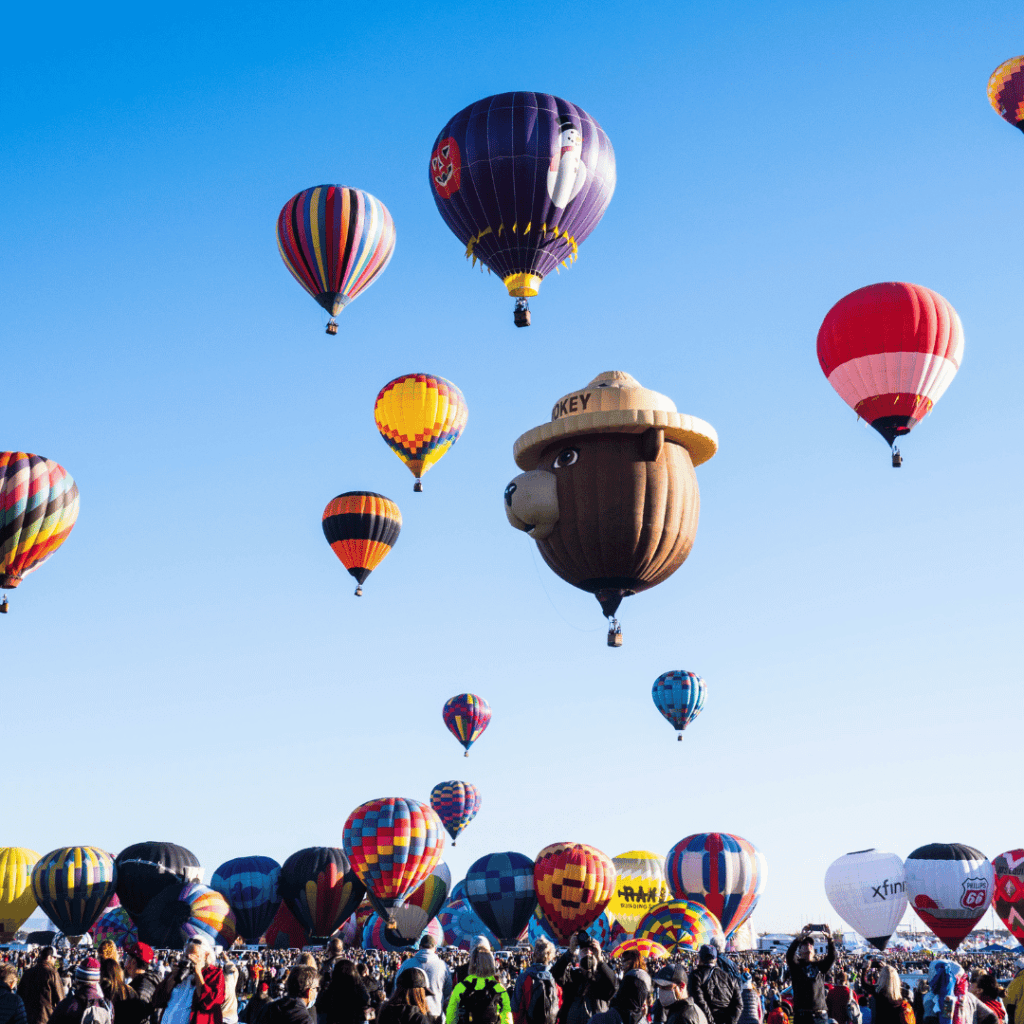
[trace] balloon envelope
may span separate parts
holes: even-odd
[[[827,869],[824,882],[826,895],[833,908],[846,923],[878,950],[883,950],[902,919],[907,907],[906,878],[902,860],[896,854],[870,849],[847,854],[834,861]]]
[[[659,712],[680,732],[702,712],[706,696],[706,684],[702,678],[691,672],[680,670],[663,673],[657,678],[652,686],[652,698]]]
[[[120,852],[116,858],[117,874],[116,894],[132,918],[137,921],[150,901],[166,888],[179,889],[186,881],[201,881],[202,869],[196,856],[185,848],[171,843],[159,842],[144,842],[129,846]]]
[[[443,718],[446,726],[467,751],[487,727],[491,718],[491,709],[486,700],[476,694],[464,693],[455,696],[446,701],[443,710]]]
[[[265,934],[266,943],[270,948],[281,949],[298,949],[305,945],[307,940],[305,929],[296,919],[285,903],[282,901],[274,918]]]
[[[474,819],[481,805],[479,792],[475,786],[470,783],[454,780],[437,784],[431,791],[430,800],[431,807],[435,810],[454,842],[463,829]]]
[[[466,247],[467,259],[479,260],[502,279],[511,296],[535,296],[543,278],[558,266],[576,260],[578,248],[600,221],[611,199],[616,183],[615,156],[609,139],[598,123],[579,106],[546,93],[510,92],[482,99],[456,114],[439,133],[430,156],[429,181],[434,200],[447,226]]]
[[[416,372],[396,378],[383,387],[377,397],[374,409],[375,422],[381,435],[394,452],[418,480],[445,455],[460,437],[468,418],[468,411],[463,394],[457,386],[444,378]]]
[[[215,944],[226,948],[231,946],[237,934],[234,916],[227,902],[221,894],[199,882],[188,882],[180,887],[166,888],[150,902],[137,922],[140,940],[158,948],[181,948],[193,937],[204,936]]]
[[[935,843],[918,848],[909,855],[905,863],[907,894],[911,906],[928,928],[951,950],[955,950],[987,911],[993,898],[994,868],[980,851],[962,844]]]
[[[312,942],[325,942],[344,921],[357,908],[365,893],[365,888],[354,871],[344,850],[332,847],[313,847],[297,851],[287,859],[281,869],[279,884],[279,896],[306,932],[307,938]]]
[[[281,901],[279,890],[281,867],[273,858],[262,856],[246,856],[229,860],[217,868],[211,880],[211,887],[224,897],[234,913],[239,934],[243,936],[247,944],[256,944],[274,919]]]
[[[113,857],[104,851],[94,847],[77,846],[57,849],[47,854],[35,865],[32,875],[33,892],[40,907],[61,931],[70,936],[79,936],[88,933],[102,914],[115,891],[117,871]]]
[[[109,939],[117,946],[122,947],[128,943],[138,941],[138,929],[123,906],[117,906],[106,910],[89,930],[94,947]]]
[[[994,900],[995,910],[1010,932],[1020,943],[1024,946],[1024,848],[1004,852],[993,859],[995,895]]]
[[[397,542],[402,527],[402,517],[397,505],[389,499],[375,492],[351,491],[337,496],[326,506],[322,518],[322,527],[325,537],[336,555],[360,586]]]
[[[654,940],[663,946],[671,955],[688,951],[697,951],[703,945],[716,939],[720,949],[724,948],[726,939],[718,919],[700,903],[685,899],[675,899],[655,907],[644,916],[637,929],[635,937]]]
[[[373,913],[362,932],[362,948],[382,950],[393,952],[404,949],[408,949],[417,944],[422,936],[428,934],[434,937],[438,945],[444,945],[444,930],[436,919],[429,920],[415,935],[408,937],[387,926],[387,922],[377,914]]]
[[[36,908],[37,904],[32,887],[32,869],[39,859],[39,854],[27,848],[0,847],[0,941],[11,942],[16,933]]]
[[[688,836],[671,848],[666,859],[666,876],[673,895],[679,899],[690,899],[705,906],[714,916],[727,936],[744,922],[754,910],[766,882],[767,868],[763,856],[752,843],[738,836],[722,833],[704,833]]]
[[[646,913],[655,906],[668,900],[671,894],[664,873],[664,859],[651,851],[633,850],[613,858],[616,874],[615,891],[608,906],[608,912],[619,922],[627,932],[633,932]]]
[[[67,538],[76,522],[79,510],[79,491],[73,479],[62,466],[50,459],[24,452],[0,451],[0,588],[15,589],[24,576],[35,570],[53,554]]]
[[[445,944],[469,951],[472,941],[479,935],[486,937],[494,949],[501,947],[500,941],[486,926],[476,913],[467,899],[449,900],[437,918],[444,931]]]
[[[595,847],[573,843],[557,843],[545,847],[537,856],[534,866],[534,881],[537,899],[548,924],[563,944],[567,943],[573,932],[590,924],[604,911],[614,891],[616,874],[612,860]]]
[[[389,932],[405,941],[410,942],[422,935],[430,922],[436,917],[447,899],[451,883],[450,870],[446,864],[440,862],[434,870],[415,891],[400,904],[391,908],[390,913],[393,923]]]
[[[433,872],[440,860],[444,846],[443,826],[435,811],[427,804],[408,798],[382,798],[366,802],[354,810],[344,824],[343,844],[353,868],[365,886],[387,907],[393,906],[411,893]]]
[[[278,251],[289,270],[303,288],[333,317],[372,283],[386,267],[394,251],[395,231],[391,215],[382,203],[367,192],[338,185],[323,185],[303,190],[286,203],[277,220]]]
[[[1024,56],[1018,56],[1004,62],[991,74],[988,85],[988,95],[991,105],[1001,117],[1009,123],[1024,131]]]
[[[633,938],[622,941],[612,949],[611,956],[616,958],[620,957],[627,951],[637,951],[649,958],[667,959],[669,954],[663,945],[653,940],[644,938]]]
[[[534,881],[534,862],[523,854],[511,852],[487,854],[472,864],[466,875],[466,895],[478,915],[505,946],[513,943],[526,929],[537,902]]]

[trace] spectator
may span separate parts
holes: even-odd
[[[344,958],[337,961],[333,968],[330,984],[327,993],[318,1004],[318,1024],[361,1024],[366,1018],[366,1012],[370,1004],[369,994],[361,979],[355,964],[352,960]],[[321,1020],[321,1010],[327,1014]]]
[[[698,953],[698,966],[690,972],[688,982],[689,996],[709,1020],[709,1024],[737,1024],[742,1010],[742,1003],[739,985],[736,979],[717,965],[717,950],[715,946],[707,944],[701,947]]]
[[[396,981],[405,971],[420,969],[427,979],[428,1003],[429,1013],[435,1017],[440,1017],[447,1006],[452,992],[453,984],[451,971],[435,952],[436,940],[432,935],[426,934],[421,939],[417,953],[403,963],[396,976]]]
[[[55,1008],[50,1018],[51,1024],[80,1024],[87,1009],[91,1009],[96,1024],[109,1024],[112,1020],[112,1005],[105,1000],[100,985],[100,963],[90,956],[75,969],[72,990]]]
[[[652,982],[657,990],[658,1001],[665,1011],[665,1024],[710,1024],[705,1014],[689,996],[687,971],[682,964],[667,965],[657,972]]]
[[[554,945],[542,936],[534,944],[531,964],[518,975],[510,1003],[515,1024],[554,1024],[562,1004],[563,993],[549,968],[555,953]],[[538,985],[541,990],[535,991]]]
[[[811,926],[807,925],[788,947],[786,956],[793,992],[794,1024],[826,1024],[828,1017],[824,978],[835,964],[836,956],[834,941],[828,929],[824,929],[827,945],[826,955],[819,960],[816,955]]]
[[[177,969],[165,978],[153,999],[153,1005],[163,1009],[161,1024],[222,1024],[222,1010],[224,999],[224,977],[222,969],[216,965],[214,951],[210,940],[196,936],[185,946],[184,955]]]
[[[495,962],[490,950],[478,945],[471,954],[466,979],[454,986],[446,1011],[446,1024],[511,1024],[511,1011],[508,993],[495,977]]]
[[[26,1024],[27,1019],[25,1006],[22,999],[15,991],[18,984],[18,969],[13,963],[5,963],[0,968],[0,1024]]]
[[[378,1024],[438,1024],[440,1017],[431,1012],[429,1005],[430,993],[427,976],[423,970],[417,967],[407,968],[403,965],[396,976],[394,990],[390,999],[385,1002],[381,1009]]]
[[[559,1024],[586,1024],[595,1014],[606,1012],[617,989],[617,980],[610,966],[603,960],[600,947],[584,930],[580,930],[570,938],[567,951],[553,963],[551,972],[555,980],[562,988],[562,1003],[558,1018]],[[578,948],[579,960],[577,966],[572,966],[573,958]]]
[[[23,1001],[28,1024],[46,1024],[55,1007],[65,997],[65,989],[57,970],[53,947],[47,946],[40,950],[35,965],[24,970],[18,988],[18,993]]]
[[[285,995],[271,1004],[266,1018],[269,1024],[310,1024],[311,1020],[309,1009],[314,1005],[320,985],[318,969],[314,966],[302,964],[291,969],[286,982]]]

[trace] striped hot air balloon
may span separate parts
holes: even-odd
[[[86,846],[58,848],[45,855],[33,868],[32,877],[33,892],[39,905],[47,915],[67,936],[85,935],[102,915],[116,889],[117,869],[113,856],[100,849]]]
[[[303,190],[285,204],[277,220],[277,239],[281,257],[296,280],[331,316],[327,334],[337,334],[337,314],[372,283],[386,267],[394,251],[395,229],[390,213],[380,201],[367,192],[339,185],[321,185]]]
[[[550,928],[564,945],[576,930],[587,927],[600,916],[608,904],[614,891],[616,872],[611,859],[595,847],[576,843],[557,843],[545,847],[535,858],[534,879],[538,903]]]
[[[211,880],[211,887],[224,896],[235,915],[238,931],[248,944],[256,944],[273,921],[280,903],[279,886],[281,867],[273,858],[262,856],[244,856],[227,861],[216,869]]]
[[[137,921],[140,940],[158,948],[182,948],[189,940],[203,935],[215,945],[230,947],[235,940],[237,929],[233,912],[224,897],[217,891],[196,881],[190,881],[179,887],[166,888],[149,903]]]
[[[365,887],[356,875],[344,850],[334,847],[313,847],[298,851],[290,856],[281,868],[279,892],[283,901],[305,930],[310,941],[325,941],[357,909],[365,894]]]
[[[691,900],[675,899],[653,908],[641,921],[636,931],[636,938],[653,940],[660,944],[672,955],[683,952],[693,952],[714,939],[720,948],[724,948],[726,940],[721,925],[715,916],[701,904]]]
[[[481,801],[478,789],[473,784],[456,780],[439,783],[433,787],[430,797],[430,804],[438,815],[453,840],[453,848],[460,833],[473,819],[480,809]]]
[[[37,904],[32,887],[32,869],[39,859],[39,854],[27,848],[0,847],[0,941],[9,942],[36,908]]]
[[[1024,56],[1017,56],[1003,62],[991,75],[988,84],[988,97],[991,105],[1002,118],[1024,132]]]
[[[485,699],[473,693],[464,693],[455,696],[446,701],[443,710],[443,718],[446,726],[464,747],[467,757],[470,748],[488,726],[492,714],[490,706]]]
[[[0,589],[15,589],[25,576],[43,564],[66,540],[75,524],[79,511],[79,494],[77,485],[64,468],[50,459],[24,452],[2,451],[0,455]],[[6,610],[6,597],[2,611]]]
[[[414,892],[403,900],[401,904],[390,909],[389,913],[393,923],[390,931],[393,937],[398,937],[405,941],[412,941],[422,934],[427,925],[436,917],[446,901],[451,887],[451,873],[447,865],[441,862]]]
[[[468,411],[463,394],[457,386],[444,378],[422,373],[414,373],[395,378],[383,387],[377,397],[374,409],[375,422],[382,437],[415,477],[414,491],[422,491],[422,476],[447,453],[461,435],[468,417]]]
[[[610,951],[613,958],[622,957],[627,951],[635,951],[641,953],[648,958],[668,959],[669,954],[663,945],[651,939],[643,938],[631,938],[621,942]]]
[[[932,409],[957,373],[963,358],[964,340],[962,324],[951,304],[938,293],[914,284],[894,282],[870,285],[850,293],[832,307],[818,331],[817,351],[820,367],[834,389],[853,410],[880,433],[893,450],[893,465],[898,467],[902,460],[895,443],[897,438],[908,434]]]
[[[362,596],[362,585],[370,574],[391,550],[399,536],[402,524],[401,512],[394,502],[379,493],[363,491],[350,491],[337,496],[325,508],[322,519],[323,532],[333,551],[348,571],[357,581],[355,596]]]

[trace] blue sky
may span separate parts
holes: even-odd
[[[1020,14],[1004,3],[571,5],[557,2],[525,9],[465,4],[179,4],[165,9],[73,6],[15,11],[3,94],[5,381],[1,447],[39,452],[64,464],[81,486],[82,514],[65,548],[16,592],[0,630],[9,788],[4,843],[35,848],[167,839],[193,848],[209,871],[231,856],[340,843],[345,816],[366,798],[398,794],[426,799],[435,782],[462,777],[480,787],[484,808],[448,858],[456,878],[481,854],[568,840],[662,852],[693,831],[742,834],[764,850],[771,874],[754,923],[764,931],[831,919],[820,880],[835,856],[872,845],[906,854],[928,841],[964,841],[991,855],[1024,843],[1013,822],[1011,775],[1021,718],[1022,423],[1013,383],[1021,377],[1021,137],[988,107],[989,72],[1024,47]],[[549,573],[530,540],[507,526],[501,504],[515,437],[548,418],[553,401],[608,369],[623,369],[719,430],[720,454],[699,469],[702,520],[691,558],[669,582],[622,605],[625,647],[609,651],[597,602]],[[449,117],[478,98],[516,88],[553,92],[585,107],[611,136],[619,169],[616,196],[573,267],[544,283],[529,331],[515,331],[501,283],[469,268],[426,188],[430,146]],[[949,298],[965,325],[964,367],[934,412],[905,442],[902,470],[830,388],[815,360],[815,333],[828,308],[852,289],[885,279],[922,283]],[[273,236],[277,211],[297,190],[327,181],[365,188],[386,203],[397,224],[397,251],[385,274],[341,315],[338,337],[324,336],[321,311],[283,268]],[[464,436],[414,496],[411,477],[376,434],[371,413],[378,388],[400,373],[426,370],[459,383],[471,411]],[[320,532],[320,513],[331,496],[349,489],[381,490],[403,508],[403,534],[359,600]],[[707,678],[708,703],[681,745],[650,703],[653,678],[678,667]],[[467,689],[489,699],[495,718],[467,761],[440,721],[443,701]]]

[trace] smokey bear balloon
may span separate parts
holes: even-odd
[[[513,456],[523,472],[507,485],[504,506],[511,525],[531,535],[550,568],[565,581],[596,596],[610,622],[609,645],[620,646],[622,634],[614,617],[622,599],[662,583],[682,565],[691,550],[699,519],[699,491],[694,467],[710,459],[718,449],[717,434],[707,422],[677,412],[670,398],[642,387],[630,374],[614,371],[600,374],[583,389],[564,396],[554,405],[551,421],[525,433],[514,443]]]

